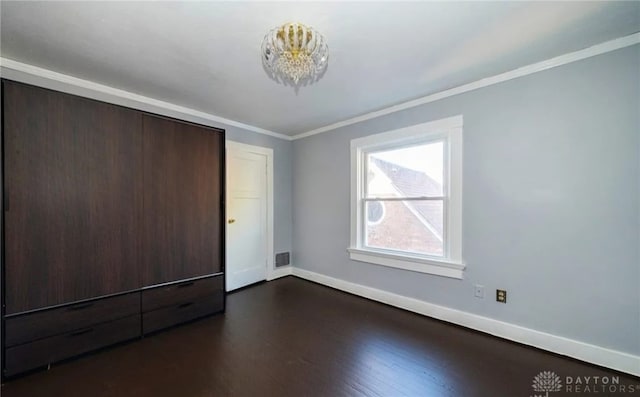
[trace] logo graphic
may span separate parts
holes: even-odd
[[[556,374],[552,371],[543,371],[534,377],[532,387],[534,391],[539,392],[547,392],[543,395],[535,395],[532,397],[549,397],[549,392],[557,392],[562,390],[561,378]]]

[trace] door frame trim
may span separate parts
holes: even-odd
[[[273,148],[251,145],[227,139],[225,145],[227,150],[231,148],[266,156],[266,168],[267,212],[267,241],[266,280],[269,281],[277,278],[274,260],[274,191],[273,154]],[[228,224],[225,218],[225,231]],[[228,162],[229,156],[225,156]],[[225,238],[229,235],[226,233]],[[225,247],[227,242],[225,239]],[[228,205],[228,200],[226,200],[227,205]]]

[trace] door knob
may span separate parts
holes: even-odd
[[[232,218],[228,220],[228,223],[231,224],[235,222],[236,220]]]

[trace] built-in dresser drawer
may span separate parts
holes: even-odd
[[[224,292],[221,290],[213,294],[193,300],[170,306],[149,312],[143,314],[143,333],[146,334],[181,323],[209,315],[223,310],[223,299]]]
[[[140,313],[140,292],[94,300],[57,308],[44,310],[22,315],[12,316],[6,319],[5,343],[8,347],[88,327],[98,323],[102,323]]]
[[[140,337],[140,314],[81,329],[64,334],[42,339],[13,347],[7,349],[5,357],[5,375],[9,376],[40,367],[71,357],[120,342]]]
[[[142,312],[152,311],[163,307],[174,306],[184,303],[191,302],[199,298],[207,296],[224,290],[224,277],[221,275],[201,279],[177,283],[165,286],[147,289],[142,291]]]

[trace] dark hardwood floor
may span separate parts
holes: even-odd
[[[564,384],[567,376],[575,377],[594,376],[619,377],[620,386],[625,385],[625,393],[598,390],[598,396],[631,396],[640,394],[640,379],[613,372],[400,310],[295,278],[289,277],[229,294],[226,313],[166,331],[140,341],[120,346],[5,383],[1,389],[3,397],[52,396],[68,397],[145,396],[153,397],[274,396],[423,396],[433,397],[496,396],[500,397],[545,395],[532,389],[533,378],[543,370],[556,372]],[[549,396],[588,396],[592,393],[576,393],[575,388],[570,392],[550,392]],[[631,386],[639,391],[628,394]]]

